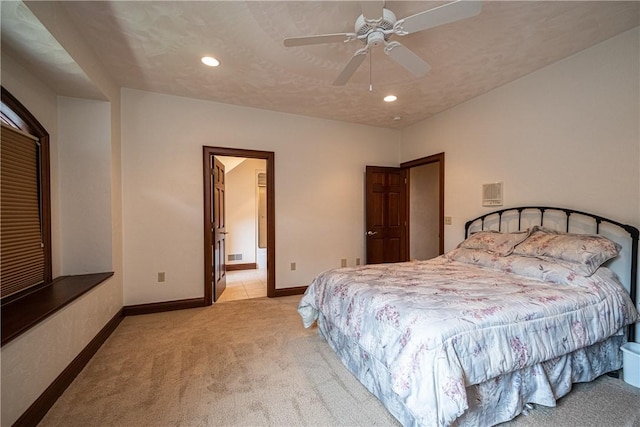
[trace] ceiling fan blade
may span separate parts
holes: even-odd
[[[398,35],[405,35],[468,18],[479,14],[481,10],[481,1],[472,1],[458,0],[453,2],[419,13],[397,21],[394,27]]]
[[[366,58],[368,52],[368,48],[362,48],[355,53],[339,75],[333,83],[334,86],[342,86],[346,84],[355,72]]]
[[[284,46],[288,47],[303,46],[308,45],[329,43],[346,42],[356,39],[356,33],[336,33],[334,34],[328,34],[311,36],[301,37],[286,38],[284,41]]]
[[[362,13],[367,20],[377,20],[383,17],[384,0],[377,0],[373,1],[361,1],[360,5]]]
[[[400,43],[394,41],[387,44],[384,50],[393,60],[417,77],[421,77],[427,74],[431,67],[423,60],[410,50]]]

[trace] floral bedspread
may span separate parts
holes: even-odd
[[[334,333],[348,341],[342,347],[350,352],[349,358],[374,358],[365,365],[379,371],[370,373],[379,384],[375,385],[378,396],[385,405],[402,405],[414,425],[449,425],[468,408],[466,387],[484,382],[503,374],[523,369],[597,343],[612,335],[621,334],[623,327],[637,320],[638,315],[627,293],[611,271],[603,267],[590,277],[582,277],[559,265],[532,258],[517,256],[499,257],[480,251],[460,248],[433,260],[393,264],[383,264],[333,270],[320,274],[309,286],[297,309],[308,328],[321,316],[320,333],[327,337]]]

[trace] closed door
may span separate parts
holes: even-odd
[[[407,249],[407,212],[406,208],[407,198],[407,173],[405,169],[388,167],[367,166],[365,191],[366,205],[366,260],[367,264],[399,262],[408,260]]]

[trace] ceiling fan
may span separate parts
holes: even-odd
[[[481,2],[459,0],[409,16],[398,20],[392,11],[384,7],[384,0],[360,2],[362,13],[355,21],[355,33],[339,33],[287,38],[283,41],[286,47],[302,46],[316,44],[343,42],[349,42],[355,40],[361,41],[365,46],[357,50],[333,83],[336,87],[346,84],[365,59],[373,47],[384,45],[384,52],[400,65],[417,77],[423,77],[429,70],[431,66],[406,47],[397,41],[388,41],[394,35],[403,36],[478,15],[481,9]]]

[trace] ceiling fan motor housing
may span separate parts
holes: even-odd
[[[362,14],[358,17],[355,23],[355,32],[360,40],[362,40],[366,44],[376,46],[387,40],[391,34],[386,34],[380,30],[389,31],[387,30],[392,30],[397,20],[396,16],[391,10],[384,8],[382,17],[376,20],[367,20]]]

